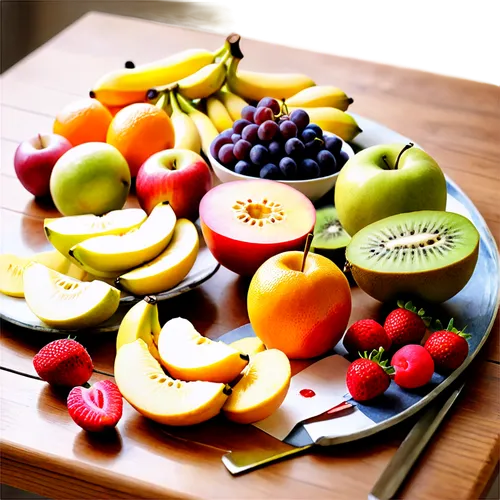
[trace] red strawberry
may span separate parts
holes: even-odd
[[[411,302],[404,303],[403,301],[398,301],[399,308],[391,312],[387,317],[384,324],[384,328],[390,338],[391,338],[393,346],[401,346],[409,344],[416,344],[420,343],[426,332],[426,328],[430,322],[430,318],[426,317],[423,309],[418,310],[413,306]]]
[[[404,346],[395,353],[392,358],[391,363],[395,371],[394,382],[401,387],[408,389],[418,388],[427,384],[431,379],[434,372],[434,363],[432,358],[423,346],[415,344]]]
[[[85,384],[90,379],[93,369],[93,363],[86,349],[79,343],[74,340],[68,338],[54,341],[46,345],[34,356],[33,361],[34,368],[41,379],[46,381],[51,384],[72,387]]]
[[[67,406],[70,415],[77,425],[90,432],[98,432],[113,428],[116,426],[122,415],[123,407],[123,401],[122,396],[116,384],[109,380],[103,380],[92,385],[89,389],[82,387],[74,387],[70,392],[67,399]]]
[[[382,326],[372,319],[365,319],[355,322],[347,331],[343,340],[343,345],[350,354],[356,355],[360,352],[378,350],[381,346],[385,350],[389,349],[391,345],[391,340]]]
[[[392,367],[386,367],[387,361],[380,361],[385,349],[381,348],[378,350],[373,350],[369,356],[365,351],[363,356],[352,363],[347,370],[346,379],[346,385],[352,397],[357,401],[366,401],[376,397],[385,392],[390,384],[390,376],[393,372]]]
[[[431,334],[424,345],[425,349],[429,352],[433,359],[436,367],[436,371],[446,372],[453,371],[461,365],[467,357],[469,350],[467,339],[472,336],[462,331],[457,330],[453,325],[453,319],[451,319],[447,328],[435,332]]]

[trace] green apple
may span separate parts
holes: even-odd
[[[446,181],[444,175],[436,161],[422,150],[410,144],[393,144],[372,146],[358,153],[347,162],[340,172],[335,188],[335,204],[339,219],[343,227],[351,236],[367,225],[384,218],[401,213],[425,210],[445,210],[447,197]]]
[[[74,147],[62,155],[55,165],[50,178],[50,190],[55,206],[63,215],[68,216],[88,214],[101,215],[111,211],[121,209],[125,204],[131,183],[130,171],[126,160],[115,147],[105,143],[95,142],[89,142]]]

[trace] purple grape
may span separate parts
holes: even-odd
[[[282,178],[281,171],[275,164],[269,163],[260,169],[260,177],[264,179],[277,180],[281,178]]]
[[[280,123],[285,121],[290,120],[290,119],[289,115],[281,115],[279,119]]]
[[[288,139],[296,137],[298,132],[297,127],[294,122],[290,120],[286,120],[281,122],[279,126],[281,133],[282,136],[285,140]]]
[[[250,159],[252,163],[258,166],[264,166],[267,162],[269,157],[269,153],[267,149],[262,145],[254,145],[250,151]]]
[[[312,179],[320,177],[320,169],[316,161],[309,159],[304,159],[300,164],[299,171],[302,178],[307,179]]]
[[[272,158],[278,160],[281,158],[283,153],[283,149],[282,145],[279,141],[273,140],[275,141],[270,142],[268,146],[269,151]]]
[[[252,176],[256,176],[256,169],[251,164],[246,161],[238,161],[235,166],[234,171],[239,174],[243,175]]]
[[[315,140],[310,141],[305,144],[305,149],[306,155],[307,157],[312,159],[316,157],[318,153],[322,150],[324,145],[323,141],[317,138],[313,139]]]
[[[232,142],[230,137],[225,136],[224,137],[222,132],[213,140],[210,146],[210,153],[214,159],[217,159],[218,157],[219,152],[222,146],[226,144],[230,144]]]
[[[252,124],[251,123],[249,120],[243,119],[238,119],[240,120],[236,120],[233,124],[233,129],[234,133],[239,134],[241,134],[243,129],[248,125]]]
[[[258,125],[260,125],[266,121],[269,120],[273,121],[274,119],[274,114],[272,110],[270,108],[266,107],[261,107],[256,109],[256,111],[254,115],[254,122]]]
[[[279,131],[279,127],[277,123],[271,120],[267,120],[259,126],[258,135],[259,139],[265,141],[269,141],[273,139]]]
[[[270,97],[266,97],[261,99],[257,105],[257,108],[263,107],[267,107],[271,109],[275,115],[279,114],[281,110],[279,102],[275,99]]]
[[[233,128],[229,128],[220,133],[219,135],[224,137],[231,138],[231,137],[234,132]]]
[[[333,154],[334,156],[338,156],[341,150],[343,143],[343,141],[337,136],[325,136],[324,141],[325,139],[325,145],[327,150]]]
[[[316,138],[318,137],[315,131],[311,129],[307,128],[302,132],[301,137],[302,141],[305,143],[312,141]]]
[[[234,145],[235,144],[241,139],[241,136],[242,135],[234,133],[236,134],[232,134],[231,139]]]
[[[306,128],[307,129],[313,130],[316,134],[317,137],[320,138],[323,136],[323,131],[318,125],[313,123],[309,123]]]
[[[237,160],[247,160],[249,157],[250,151],[252,147],[251,143],[245,140],[241,139],[234,146],[234,150],[233,148],[234,155]]]
[[[250,124],[252,125],[247,125],[243,130],[241,136],[242,134],[242,139],[243,139],[253,144],[255,144],[258,140],[258,132],[259,126],[255,124]]]
[[[292,158],[288,157],[283,157],[279,163],[279,168],[285,178],[291,180],[296,178],[297,172],[297,164]]]
[[[301,131],[309,124],[309,115],[304,110],[300,109],[296,109],[290,114],[290,118],[296,125],[300,132]]]
[[[316,161],[320,167],[321,175],[326,176],[331,175],[335,173],[337,164],[336,160],[334,156],[330,151],[326,150],[322,150],[317,154]]]
[[[221,147],[219,152],[218,157],[221,163],[227,166],[233,164],[235,160],[234,151],[233,153],[234,148],[234,144],[226,144]]]
[[[248,106],[243,107],[241,113],[241,117],[244,119],[248,120],[249,122],[253,122],[254,120],[254,114],[256,110],[256,107],[250,105],[246,105]]]
[[[349,159],[349,154],[342,150],[337,156],[336,161],[337,159],[337,170],[340,170],[345,164]]]
[[[285,151],[287,155],[296,158],[300,158],[304,155],[305,147],[303,143],[297,138],[290,138],[285,144]]]

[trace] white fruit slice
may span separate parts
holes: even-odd
[[[31,262],[37,262],[64,274],[69,270],[71,262],[56,250],[39,253],[29,257],[21,257],[11,254],[4,254],[0,255],[0,293],[15,297],[24,297],[23,275],[25,267]]]
[[[24,270],[24,284],[25,300],[31,311],[45,323],[50,326],[61,329],[80,329],[93,327],[105,321],[113,315],[119,306],[120,296],[119,290],[101,281],[95,281],[88,283],[72,279],[41,264],[31,263]]]
[[[174,380],[166,375],[158,362],[151,354],[146,343],[142,339],[138,339],[133,342],[123,345],[117,352],[114,366],[114,374],[116,383],[124,398],[141,414],[159,423],[174,426],[182,426],[198,424],[217,415],[227,398],[226,392],[231,393],[223,383],[201,382],[185,382]]]
[[[123,234],[138,227],[146,220],[147,216],[146,212],[141,209],[125,209],[112,211],[102,216],[88,215],[71,216],[58,218],[46,218],[44,222],[44,229],[48,239],[56,249],[64,255],[67,256],[71,247],[92,237],[113,234]]]
[[[240,352],[247,355],[251,357],[258,353],[266,350],[264,343],[257,337],[245,337],[231,343],[229,345]]]
[[[110,235],[94,237],[76,245],[70,249],[69,254],[85,269],[91,274],[98,275],[95,271],[104,273],[122,272],[144,264],[157,256],[168,244],[172,237],[176,222],[176,216],[169,202],[157,204],[148,218],[139,228],[122,235]]]
[[[229,383],[237,377],[248,363],[248,357],[232,347],[222,342],[213,341],[201,335],[188,320],[181,318],[176,318],[167,322],[162,329],[158,341],[158,349],[162,363],[172,376],[179,379],[189,381],[201,380],[215,382],[222,382]]]
[[[120,287],[136,295],[147,295],[161,292],[171,289],[182,281],[192,268],[197,258],[199,247],[199,238],[195,225],[187,219],[179,219],[176,223],[172,239],[166,249],[152,261],[119,277],[116,283]]]

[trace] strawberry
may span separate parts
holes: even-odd
[[[46,345],[34,356],[33,361],[34,368],[41,379],[51,384],[72,387],[85,384],[90,379],[93,369],[93,363],[86,349],[79,343],[72,339],[68,338],[54,341]]]
[[[391,312],[387,317],[384,324],[384,328],[391,340],[393,345],[398,347],[409,344],[417,344],[421,342],[426,332],[426,327],[429,325],[431,318],[425,316],[425,311],[422,309],[417,310],[411,302],[404,303],[403,301],[398,301],[399,308]]]
[[[388,351],[391,345],[391,340],[382,326],[372,319],[364,319],[356,322],[347,330],[343,340],[343,344],[346,349],[351,355],[355,355],[361,352],[368,351],[370,352],[381,347]]]
[[[366,351],[361,358],[351,363],[347,371],[346,378],[346,385],[352,397],[357,401],[366,401],[374,398],[380,395],[386,391],[390,384],[390,375],[395,372],[392,367],[386,366],[387,361],[381,361],[384,351],[383,347],[378,350],[373,350],[369,356]]]
[[[395,353],[390,361],[395,371],[394,382],[401,387],[408,389],[412,389],[424,386],[430,381],[434,372],[434,363],[432,357],[424,347],[418,344],[410,344],[404,346]]]
[[[461,331],[457,330],[453,325],[453,319],[451,319],[446,329],[442,329],[431,334],[423,346],[430,354],[434,361],[436,367],[436,371],[446,372],[453,371],[461,365],[467,357],[469,350],[467,339],[472,336],[464,332],[465,329]]]
[[[123,401],[122,396],[116,384],[109,380],[103,380],[93,384],[90,388],[78,387],[74,387],[70,392],[67,399],[67,405],[69,413],[75,423],[87,431],[92,432],[98,432],[113,428],[116,426],[122,415],[123,407]]]

